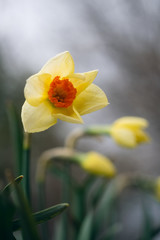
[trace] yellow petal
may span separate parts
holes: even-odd
[[[75,108],[71,106],[67,108],[54,108],[53,111],[53,116],[56,118],[60,119],[60,120],[72,123],[79,123],[79,124],[83,123],[83,121],[79,114],[75,109]]]
[[[148,136],[149,135],[144,132],[144,131],[137,129],[139,130],[135,130],[134,134],[135,133],[137,143],[141,143],[148,142],[150,141],[150,137]]]
[[[115,167],[114,166],[110,160],[102,155],[95,152],[90,152],[86,154],[83,161],[80,162],[80,163],[82,167],[83,168],[90,173],[102,176],[109,177],[113,177],[115,175],[116,171]]]
[[[136,138],[133,132],[130,130],[126,128],[112,127],[110,131],[112,137],[116,142],[118,144],[125,147],[132,148],[136,147]]]
[[[108,105],[108,101],[106,96],[104,92],[97,86],[93,84],[92,84],[84,90],[81,94],[78,95],[73,103],[75,107],[75,108],[79,113],[81,115],[87,114],[100,109]]]
[[[121,118],[120,118],[114,122],[114,126],[122,127],[137,128],[145,128],[149,125],[147,120],[143,118],[137,117],[123,117]]]
[[[27,81],[25,86],[24,93],[26,99],[29,104],[33,106],[37,106],[43,101],[48,98],[48,91],[51,80],[52,82],[51,75],[49,74],[38,74],[31,76]]]
[[[83,73],[75,73],[68,76],[70,81],[71,81],[73,85],[77,90],[77,95],[81,93],[83,91],[93,82],[97,75],[98,71],[99,70],[95,70],[91,71]]]
[[[53,58],[48,61],[43,67],[40,72],[41,73],[48,73],[52,75],[52,79],[53,78],[57,76],[60,76],[61,78],[73,73],[74,71],[74,62],[72,57],[68,51],[61,53],[57,55]]]
[[[48,102],[46,101],[40,104],[39,106],[35,107],[31,106],[26,100],[22,108],[22,112],[21,115],[24,128],[26,132],[30,132],[31,133],[35,132],[39,132],[47,129],[53,125],[56,124],[57,120],[52,114],[52,108]]]

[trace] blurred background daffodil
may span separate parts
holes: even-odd
[[[117,144],[118,144],[124,147],[131,148],[135,148],[138,144],[145,143],[149,142],[150,140],[148,134],[143,130],[148,127],[149,124],[147,120],[143,118],[130,116],[128,117],[124,117],[120,118],[114,122],[111,126],[110,130],[110,134]]]
[[[81,154],[79,158],[79,163],[82,168],[86,171],[92,174],[101,176],[110,178],[114,177],[116,173],[116,169],[114,165],[109,158],[106,157],[101,154],[98,153],[94,151],[92,151],[85,154]]]

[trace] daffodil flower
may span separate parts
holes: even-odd
[[[125,147],[132,148],[136,147],[138,144],[142,143],[149,142],[150,139],[148,135],[144,131],[145,128],[148,127],[148,121],[145,119],[137,117],[122,117],[114,122],[111,126],[110,130],[110,134],[115,141],[120,145]]]
[[[114,165],[113,164],[110,159],[96,152],[92,151],[93,152],[88,152],[87,154],[83,154],[81,157],[81,161],[79,161],[80,166],[86,171],[92,174],[101,176],[110,178],[114,177],[116,173],[116,169]]]
[[[74,73],[74,63],[72,57],[69,52],[64,52],[57,55],[46,63],[38,73],[32,76],[27,80],[25,88],[24,93],[26,100],[22,108],[22,120],[25,132],[39,132],[47,129],[56,123],[58,119],[72,123],[83,123],[81,115],[87,114],[100,109],[104,107],[109,103],[105,94],[99,87],[92,83],[98,73],[97,69],[92,71],[83,73]]]

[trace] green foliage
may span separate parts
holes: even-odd
[[[91,212],[88,213],[82,222],[82,224],[79,231],[78,235],[77,240],[81,240],[85,239],[86,240],[90,240],[92,239],[93,225],[94,214],[92,210]]]
[[[16,109],[13,103],[8,101],[6,109],[8,117],[9,125],[11,136],[11,137],[13,148],[14,164],[14,171],[16,175],[20,175],[21,174],[22,166],[23,145],[23,131],[21,121]]]
[[[104,190],[103,194],[99,200],[98,204],[97,205],[96,211],[95,226],[97,228],[99,228],[104,220],[105,220],[106,224],[108,220],[112,213],[113,208],[115,205],[115,201],[117,200],[118,194],[117,184],[116,180],[113,180],[109,185],[108,184]]]
[[[68,235],[69,229],[67,226],[67,224],[68,218],[66,213],[64,214],[63,214],[60,220],[56,223],[55,228],[55,233],[53,239],[60,240],[66,240],[68,239]]]
[[[66,203],[56,205],[33,214],[31,211],[30,207],[22,189],[20,185],[19,184],[23,178],[23,176],[19,176],[7,185],[0,193],[0,213],[1,211],[0,218],[0,236],[3,236],[3,239],[15,239],[13,235],[13,232],[18,230],[21,229],[23,237],[24,240],[27,239],[31,239],[36,240],[40,239],[36,228],[36,224],[40,224],[49,220],[53,218],[58,215],[66,209],[69,205]],[[14,220],[14,216],[16,212],[19,216],[20,217],[18,219]]]
[[[12,222],[13,216],[15,212],[15,207],[9,196],[6,195],[2,193],[0,193],[0,233],[1,239],[14,239],[12,232]]]
[[[32,215],[36,224],[40,224],[53,218],[58,215],[66,209],[69,205],[66,203],[62,203],[64,204],[59,204],[43,210],[35,213],[33,214]],[[21,227],[21,219],[17,219],[13,221],[13,226],[12,230],[15,231],[19,230]]]
[[[23,178],[23,175],[21,175],[19,176],[12,181],[14,182],[10,182],[8,185],[7,184],[3,190],[2,189],[3,194],[9,196],[11,193],[13,189],[13,186],[16,182],[17,184],[20,183]]]
[[[142,236],[141,235],[140,240],[148,240],[152,239],[152,231],[153,227],[152,226],[152,222],[149,210],[149,206],[147,202],[147,199],[143,199],[142,197],[142,203],[143,219],[143,227],[142,231],[143,229]]]
[[[126,186],[140,189],[149,193],[154,193],[155,185],[152,180],[145,177],[129,176],[118,176],[112,180],[105,178],[101,178],[94,175],[87,174],[79,180],[72,172],[72,168],[73,162],[79,166],[75,156],[85,156],[85,153],[80,153],[69,148],[51,149],[51,151],[46,151],[47,155],[44,154],[37,168],[37,177],[38,200],[38,204],[40,211],[33,213],[31,205],[30,186],[30,135],[23,133],[21,124],[14,105],[10,103],[8,106],[8,115],[10,126],[15,158],[15,173],[24,174],[24,180],[22,175],[14,179],[10,172],[8,178],[10,182],[6,187],[1,190],[0,195],[0,237],[4,240],[16,239],[14,235],[16,231],[20,232],[23,240],[31,240],[50,239],[51,237],[48,231],[48,227],[47,222],[63,212],[67,208],[69,209],[61,215],[58,220],[54,225],[53,240],[113,240],[122,229],[121,223],[117,216],[117,204],[119,196]],[[69,202],[60,204],[46,208],[45,184],[46,176],[49,173],[60,180],[62,193],[61,196],[61,202]],[[143,230],[140,240],[149,240],[156,236],[160,231],[160,227],[154,228],[151,217],[148,210],[149,206],[143,201],[142,206],[144,215]],[[99,126],[89,128],[82,134],[74,135],[68,138],[67,146],[74,147],[78,137],[105,135],[109,135],[109,129]],[[37,228],[38,224],[40,224],[41,236]]]

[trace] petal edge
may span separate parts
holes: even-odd
[[[81,115],[87,114],[98,110],[108,105],[108,100],[105,94],[99,87],[94,84],[92,84],[86,88],[80,95],[78,95],[73,104],[75,104],[74,105],[76,109],[79,113]]]
[[[48,61],[42,68],[39,73],[47,73],[51,74],[53,78],[57,76],[60,76],[61,78],[73,73],[74,71],[74,63],[73,59],[71,55],[68,51],[64,52],[63,52],[57,55],[53,58]]]
[[[25,131],[31,133],[43,131],[47,129],[53,125],[56,124],[57,120],[52,114],[52,109],[50,105],[46,102],[40,104],[39,106],[35,107],[31,106],[26,100],[22,107],[21,118],[22,116],[22,121],[24,128]]]

